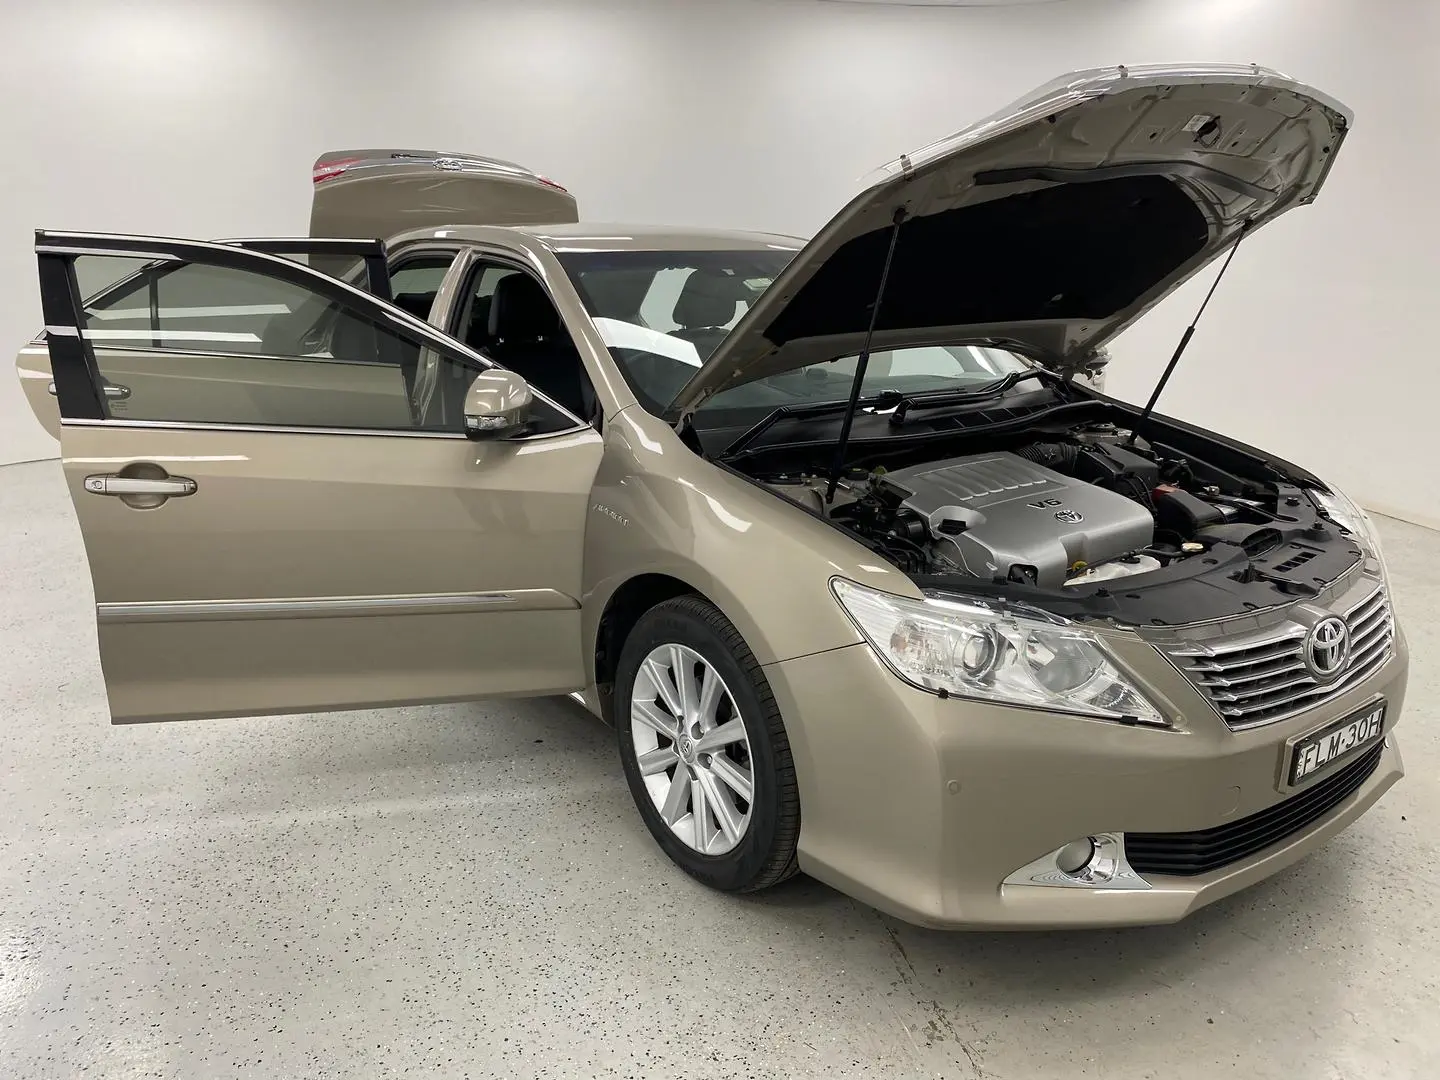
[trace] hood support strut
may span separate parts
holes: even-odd
[[[896,209],[893,218],[888,245],[869,322],[861,351],[858,355],[856,369],[847,404],[826,489],[825,500],[827,504],[833,502],[838,481],[843,472],[847,448],[856,411],[871,352],[871,347],[887,285],[900,228],[906,217],[906,209],[902,206]]]
[[[1252,224],[1254,219],[1247,219],[1241,225],[1233,244],[1190,324],[1186,328],[1169,362],[1153,390],[1149,399],[1134,424],[1127,440],[1127,445],[1133,445],[1142,428],[1146,426],[1157,402],[1194,334],[1198,323]]]

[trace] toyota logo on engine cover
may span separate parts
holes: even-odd
[[[1328,616],[1314,625],[1306,637],[1304,648],[1304,660],[1309,670],[1319,680],[1328,681],[1336,677],[1345,667],[1349,658],[1351,640],[1349,628],[1345,621],[1336,616]]]
[[[1069,524],[1076,524],[1083,521],[1083,514],[1078,511],[1067,509],[1055,512],[1054,516],[1057,521]]]

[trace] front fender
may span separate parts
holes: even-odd
[[[775,494],[699,457],[666,424],[635,406],[615,416],[608,425],[605,452],[593,490],[585,537],[582,640],[593,656],[603,612],[618,588],[639,575],[660,574],[678,579],[713,602],[736,627],[762,665],[856,644],[863,639],[830,593],[829,580],[837,574],[893,593],[920,595],[907,576],[855,540]]]

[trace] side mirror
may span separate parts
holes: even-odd
[[[466,393],[463,410],[465,435],[472,439],[492,439],[512,436],[524,430],[528,422],[533,395],[528,383],[515,373],[501,369],[490,369],[477,376]]]

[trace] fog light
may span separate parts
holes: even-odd
[[[1147,890],[1151,885],[1131,868],[1125,856],[1123,833],[1102,833],[1076,839],[1017,870],[1005,879],[1004,885],[1046,886],[1068,888]]]
[[[1055,863],[1058,869],[1069,875],[1076,875],[1088,866],[1098,851],[1093,838],[1087,837],[1069,843],[1055,854]]]

